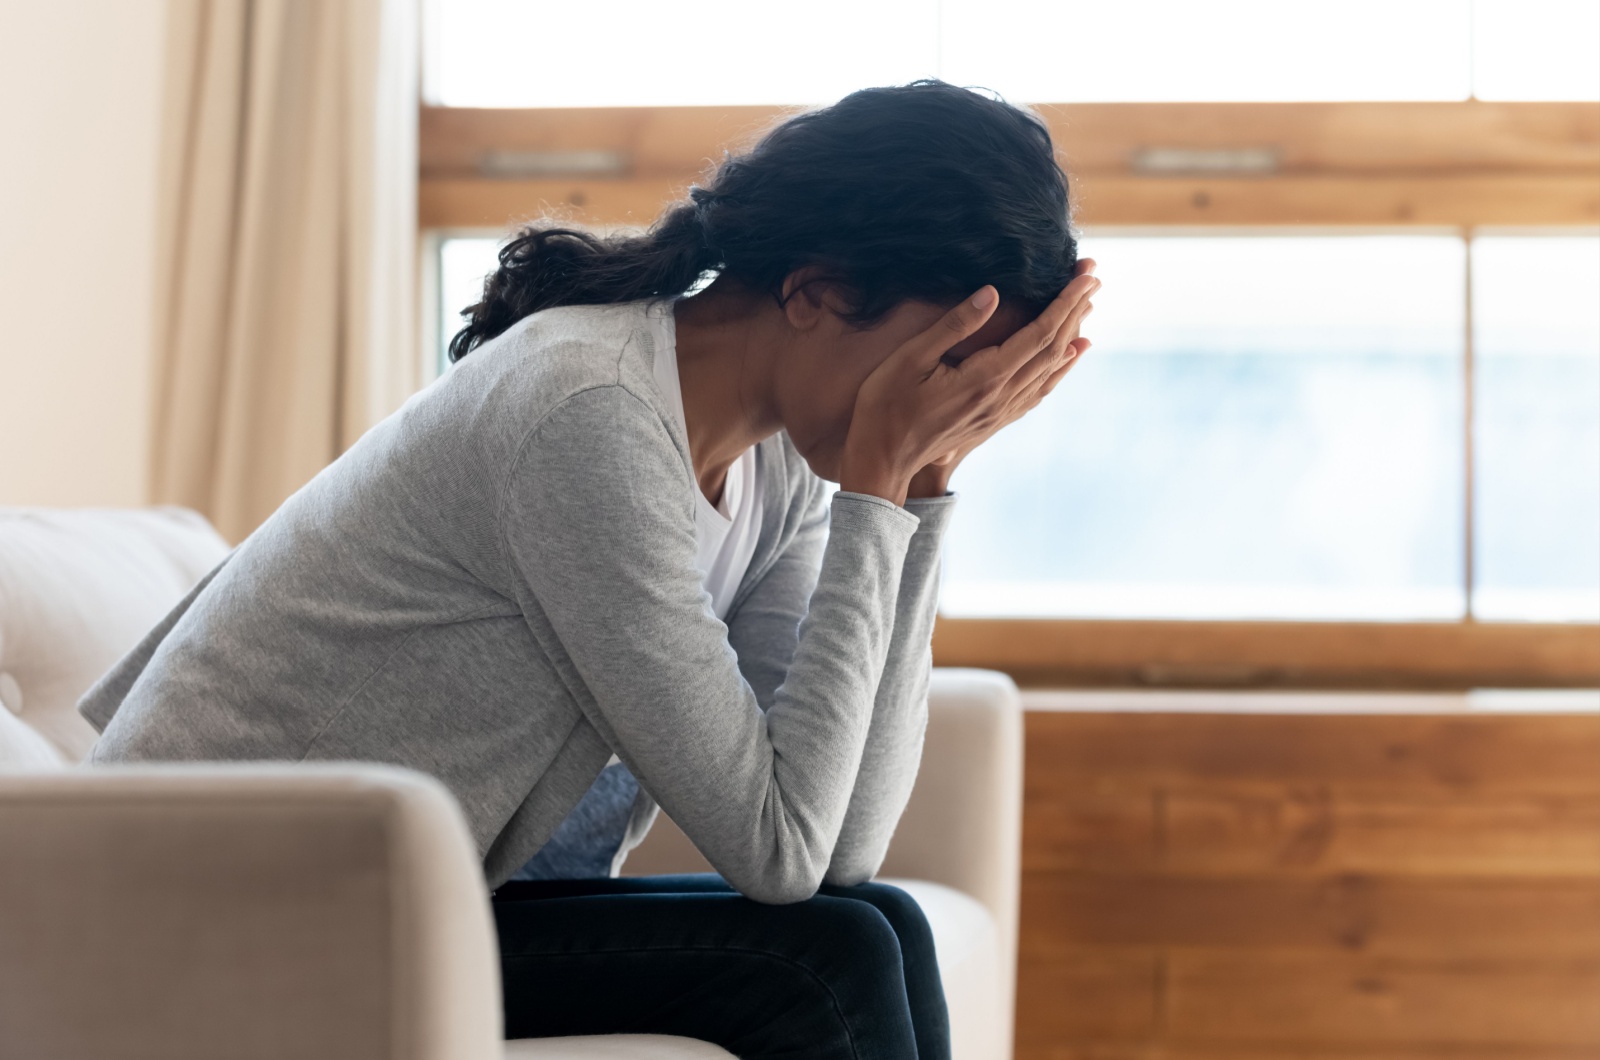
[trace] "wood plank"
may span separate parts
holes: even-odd
[[[1123,1042],[1087,1039],[1047,1044],[1018,1043],[1015,1060],[1596,1060],[1594,1051],[1586,1047],[1527,1047],[1512,1045],[1463,1045],[1435,1046],[1411,1044],[1398,1047],[1358,1045],[1350,1046],[1307,1044],[1199,1043]]]
[[[1043,104],[1039,106],[1072,174],[1131,174],[1138,151],[1151,147],[1204,148],[1272,148],[1283,174],[1420,175],[1472,172],[1579,174],[1600,168],[1600,105],[1580,102],[1462,102],[1188,103],[1107,103]],[[423,176],[477,176],[484,153],[494,150],[601,150],[625,153],[631,176],[696,175],[725,148],[740,148],[784,116],[806,107],[707,107],[527,109],[422,108],[418,121]]]
[[[1026,804],[1048,802],[1059,794],[1102,785],[1172,787],[1246,783],[1349,790],[1426,792],[1442,799],[1475,792],[1513,792],[1592,797],[1600,792],[1600,715],[1335,715],[1079,714],[1030,711],[1026,716]]]
[[[1022,959],[1044,963],[1090,947],[1168,950],[1182,948],[1284,953],[1295,949],[1337,958],[1352,954],[1424,958],[1438,962],[1499,958],[1600,961],[1600,881],[1392,878],[1358,875],[1288,878],[1255,876],[1201,877],[1167,874],[1026,872],[1022,883]]]
[[[1369,179],[1324,177],[1203,179],[1091,176],[1076,181],[1074,199],[1077,221],[1085,225],[1177,226],[1324,225],[1563,225],[1600,223],[1600,180],[1587,176],[1482,176]],[[672,178],[526,180],[426,177],[419,187],[419,223],[422,228],[506,227],[515,221],[558,212],[576,222],[593,225],[645,225],[654,219],[664,205],[686,194],[690,176]]]
[[[1591,624],[1475,623],[1198,622],[1168,621],[964,619],[939,618],[932,643],[936,666],[985,666],[1006,671],[1025,687],[1136,686],[1444,689],[1600,686],[1600,627]]]
[[[481,174],[484,155],[494,151],[608,151],[626,154],[629,176],[673,178],[698,174],[725,149],[737,149],[753,141],[771,124],[800,109],[771,106],[717,107],[490,108],[452,108],[423,106],[419,115],[419,160],[422,177],[475,177]]]
[[[1577,797],[1491,794],[1371,794],[1299,785],[1218,784],[1191,788],[1132,785],[1110,791],[1103,780],[1097,788],[1053,789],[1049,797],[1030,800],[1025,807],[1023,865],[1029,871],[1167,871],[1194,874],[1326,874],[1371,873],[1499,877],[1600,877],[1600,796]]]
[[[1103,952],[1081,950],[1043,962],[1021,960],[1018,971],[1018,1045],[1048,1045],[1063,1040],[1086,1037],[1119,1040],[1146,1038],[1155,1032],[1162,973],[1161,961],[1155,953]]]
[[[1085,174],[1075,182],[1074,199],[1077,221],[1083,225],[1352,225],[1356,226],[1425,225],[1584,225],[1600,223],[1600,180],[1592,175],[1461,175],[1406,177],[1286,176],[1222,179],[1149,178]]]
[[[1057,780],[1030,786],[1025,778],[1022,863],[1024,871],[1082,871],[1155,870],[1163,864],[1163,815],[1159,810],[1160,788],[1136,781],[1120,786],[1098,777],[1086,778],[1083,786],[1069,786]]]
[[[1566,876],[1600,881],[1600,797],[1411,794],[1404,799],[1291,786],[1272,792],[1172,790],[1163,797],[1161,866],[1172,872],[1287,872],[1481,875],[1502,878]]]
[[[1179,952],[1168,955],[1163,1009],[1164,1033],[1173,1041],[1378,1045],[1388,1044],[1561,1046],[1600,1049],[1600,962],[1446,962],[1359,958],[1340,960],[1300,955]]]
[[[646,225],[656,217],[664,205],[687,192],[688,179],[679,184],[658,180],[493,180],[475,179],[425,179],[419,184],[418,223],[422,229],[484,228],[500,231],[536,218],[553,217],[584,225]]]

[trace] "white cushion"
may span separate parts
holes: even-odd
[[[225,556],[229,547],[201,516],[189,510],[171,507],[132,510],[0,508],[0,701],[0,767],[80,762],[94,742],[97,733],[75,710],[77,700],[97,679],[141,639],[207,571]]]

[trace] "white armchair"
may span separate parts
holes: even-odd
[[[460,812],[442,786],[418,774],[376,765],[230,764],[75,769],[95,734],[74,712],[76,699],[226,548],[193,512],[0,510],[0,1051],[27,1060],[319,1056],[405,1060],[727,1057],[714,1046],[677,1038],[626,1036],[500,1042],[498,968],[487,891]],[[933,925],[958,1060],[1005,1060],[1011,1053],[1020,839],[1021,715],[1016,689],[1002,674],[939,669],[933,676],[927,744],[917,786],[889,851],[884,875],[917,896]],[[665,818],[628,860],[628,872],[694,871],[705,862]]]

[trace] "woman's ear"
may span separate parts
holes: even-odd
[[[842,311],[835,283],[821,266],[810,265],[795,269],[785,277],[782,288],[785,314],[791,327],[800,332],[809,332],[825,322],[831,317],[836,318]]]

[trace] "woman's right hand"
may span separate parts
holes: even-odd
[[[1079,323],[1092,306],[1088,298],[1101,284],[1091,273],[1078,275],[1039,316],[999,345],[978,350],[954,366],[941,360],[945,352],[983,327],[999,303],[995,288],[986,286],[954,308],[932,326],[901,345],[866,380],[859,391],[842,457],[839,488],[846,491],[873,494],[903,505],[912,476],[928,463],[952,451],[967,451],[1011,421],[1010,411],[1016,398],[1059,369],[1071,357]]]

